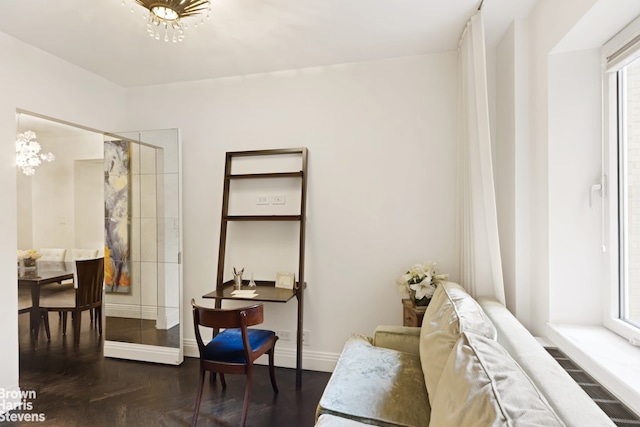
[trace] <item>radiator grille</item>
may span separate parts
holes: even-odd
[[[547,348],[547,350],[554,358],[608,416],[618,427],[640,427],[640,418],[632,411],[609,392],[563,353],[557,349],[553,348]]]

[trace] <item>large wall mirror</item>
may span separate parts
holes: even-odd
[[[73,248],[96,249],[105,259],[104,356],[178,365],[183,362],[182,287],[181,143],[178,129],[109,133],[93,130],[28,113],[20,113],[17,120],[18,132],[35,131],[43,152],[53,152],[56,161],[42,163],[30,177],[17,168],[18,212],[18,249],[60,247],[67,249],[67,261],[72,261]]]
[[[181,249],[181,204],[180,137],[177,129],[119,133],[105,137],[104,149],[105,203],[105,284],[105,356],[172,364],[178,364],[183,362],[181,311],[182,292]]]

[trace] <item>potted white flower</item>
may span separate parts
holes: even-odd
[[[33,249],[29,249],[27,250],[18,250],[17,253],[18,262],[22,262],[25,268],[31,268],[36,266],[36,260],[41,257],[41,254],[37,251]]]
[[[448,274],[441,274],[437,269],[437,263],[429,261],[426,262],[414,264],[407,272],[399,277],[396,282],[401,292],[407,292],[416,306],[424,306],[428,305],[434,293],[439,282],[443,281],[448,279]]]

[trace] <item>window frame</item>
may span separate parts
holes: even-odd
[[[623,274],[625,260],[620,259],[623,252],[622,247],[625,242],[619,238],[621,230],[625,226],[621,222],[621,210],[623,201],[618,197],[621,186],[620,168],[624,168],[622,153],[620,152],[621,140],[625,133],[623,119],[618,113],[624,100],[620,95],[623,86],[619,80],[619,71],[634,58],[640,57],[640,45],[636,45],[631,51],[628,47],[629,43],[640,38],[640,18],[633,22],[603,47],[602,52],[603,76],[603,131],[602,170],[603,202],[603,243],[606,249],[605,279],[608,303],[603,311],[603,320],[604,326],[626,339],[640,342],[640,328],[623,319],[622,294],[624,285],[620,280]],[[606,59],[623,49],[627,49],[628,62],[618,60],[614,68]]]

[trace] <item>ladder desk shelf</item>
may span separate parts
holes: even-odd
[[[255,302],[271,302],[286,303],[295,297],[297,301],[296,350],[296,389],[300,390],[302,381],[302,350],[304,291],[306,284],[304,280],[306,207],[307,148],[295,148],[227,152],[226,154],[218,263],[216,289],[202,297],[215,299],[215,308],[221,308],[222,300],[243,300]],[[264,266],[262,273],[274,277],[274,280],[254,279],[255,287],[248,287],[250,279],[243,275],[242,290],[255,290],[256,296],[251,298],[231,295],[235,289],[233,280],[229,277],[231,265],[228,261],[229,223],[244,223],[259,224],[268,230],[269,226],[275,226],[274,222],[281,223],[292,223],[297,231],[296,244],[297,260],[287,260],[297,265],[292,289],[276,286],[275,275],[279,268],[266,272]],[[300,203],[295,205],[296,212],[291,213],[291,203],[286,207],[286,195],[266,195],[264,182],[279,182],[293,186],[295,194],[289,194],[288,198]],[[245,204],[238,202],[230,215],[230,200],[233,192],[232,183],[246,183],[238,191]],[[234,173],[234,161],[246,161],[241,172]],[[248,200],[254,200],[260,209],[256,209]],[[250,207],[249,212],[235,212]],[[293,165],[297,170],[287,170]],[[258,172],[250,171],[254,167]],[[268,170],[271,166],[274,170]]]

